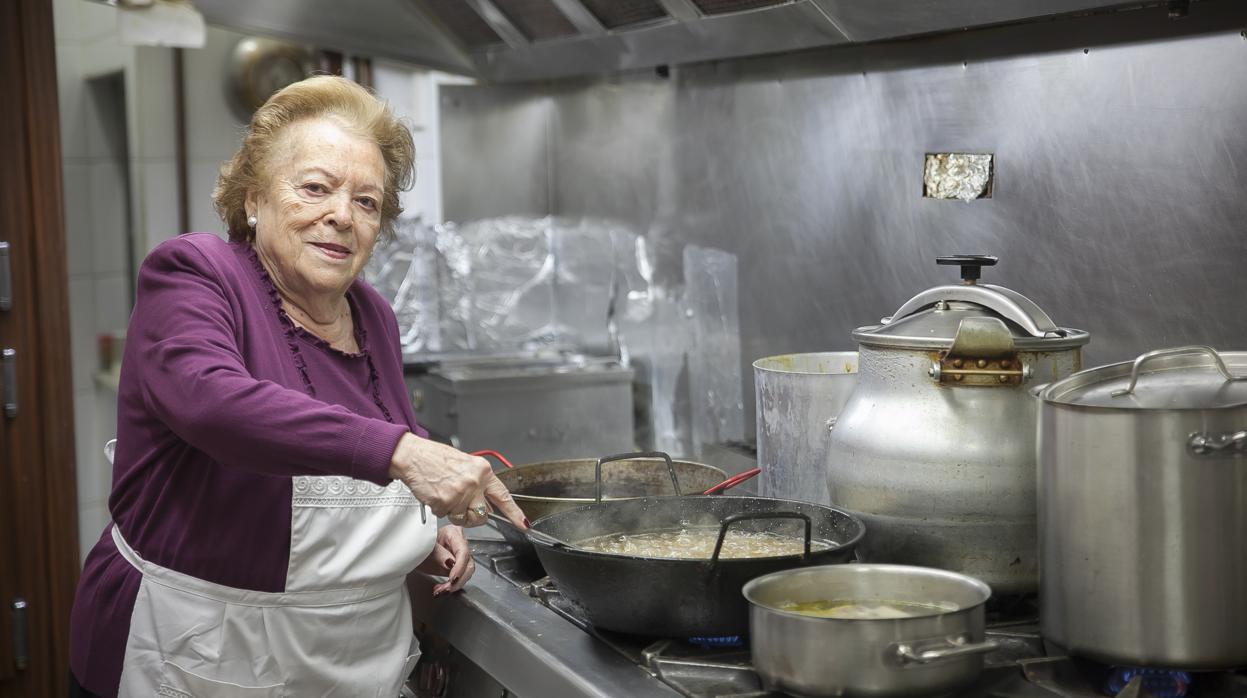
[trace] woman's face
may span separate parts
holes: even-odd
[[[344,294],[370,257],[381,225],[380,210],[385,179],[384,159],[377,144],[347,131],[326,118],[292,123],[280,136],[265,167],[266,185],[246,198],[247,215],[257,218],[255,242],[258,253],[283,293],[313,302]]]

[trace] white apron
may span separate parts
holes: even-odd
[[[290,553],[286,592],[257,592],[218,585],[147,562],[129,546],[115,526],[111,534],[122,556],[142,573],[125,652],[119,695],[125,697],[212,698],[216,696],[306,698],[337,696],[395,698],[419,656],[404,577],[432,551],[436,538],[436,521],[398,480],[385,487],[345,477],[294,477]]]

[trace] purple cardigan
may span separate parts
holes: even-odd
[[[359,279],[347,290],[361,354],[344,354],[293,324],[281,308],[277,292],[250,245],[227,243],[212,234],[194,233],[163,242],[148,255],[140,270],[136,304],[129,325],[118,394],[117,446],[109,508],[114,524],[140,556],[156,564],[226,586],[270,592],[283,591],[288,570],[292,476],[338,474],[387,485],[390,459],[400,437],[408,431],[426,435],[418,426],[404,385],[396,319],[386,300]],[[86,559],[71,618],[70,668],[85,689],[106,696],[116,695],[140,573],[120,557],[107,528]]]

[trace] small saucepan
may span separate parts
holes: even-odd
[[[753,663],[766,688],[805,698],[838,696],[879,698],[944,694],[974,682],[981,670],[984,654],[996,649],[996,642],[985,639],[985,604],[992,592],[984,582],[961,574],[931,568],[880,564],[853,564],[811,567],[781,571],[756,578],[743,586],[743,594],[750,604],[750,628]]]

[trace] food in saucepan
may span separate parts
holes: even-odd
[[[872,599],[868,600],[821,600],[806,602],[788,602],[775,605],[778,610],[823,618],[863,620],[908,618],[935,615],[957,611],[958,605],[950,603],[925,603],[906,601]]]
[[[577,542],[576,546],[590,551],[644,557],[683,559],[708,559],[712,557],[719,534],[719,527],[690,527],[682,529],[598,536]],[[804,537],[765,531],[728,530],[719,558],[755,558],[799,555],[804,552]],[[836,543],[812,539],[810,547],[812,552],[831,548]]]

